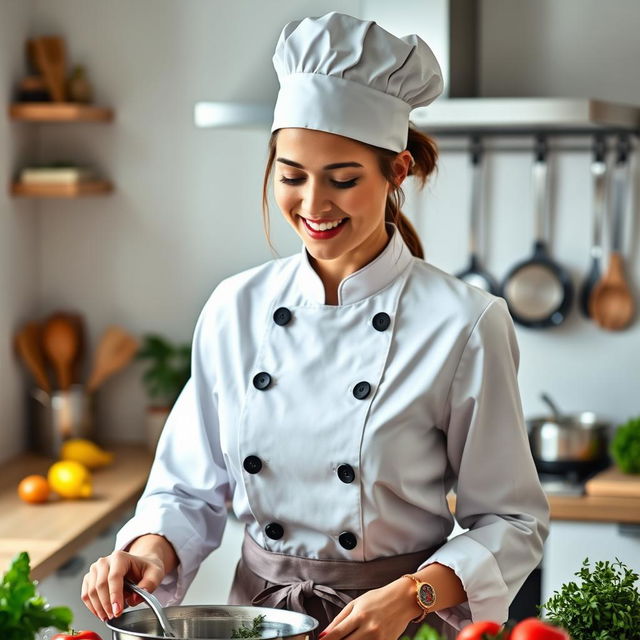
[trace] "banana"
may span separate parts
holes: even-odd
[[[63,460],[70,460],[78,462],[90,469],[92,469],[108,465],[113,461],[113,453],[106,451],[90,440],[80,438],[67,439],[62,443],[60,451],[60,458]]]

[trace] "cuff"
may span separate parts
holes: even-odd
[[[119,531],[116,536],[115,549],[124,549],[135,539],[146,534],[156,534],[164,536],[172,544],[180,562],[175,569],[164,576],[154,593],[163,606],[167,606],[181,603],[198,570],[198,564],[196,560],[201,544],[191,531],[187,531],[178,527],[172,527],[163,522],[162,515],[145,513],[136,516],[127,522]]]
[[[509,594],[496,559],[486,547],[464,534],[460,534],[447,542],[426,561],[418,567],[418,571],[433,563],[439,563],[452,569],[460,580],[467,595],[467,602],[448,608],[436,611],[437,615],[453,627],[459,629],[473,621],[492,620],[502,623],[508,620]]]

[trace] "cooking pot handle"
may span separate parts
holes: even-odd
[[[151,609],[156,616],[163,630],[163,636],[166,638],[178,638],[164,612],[163,607],[156,597],[127,578],[124,578],[124,584],[125,586],[139,595]]]

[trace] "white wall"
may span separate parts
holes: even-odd
[[[377,0],[289,0],[276,2],[199,0],[149,0],[101,2],[97,0],[33,0],[33,4],[0,0],[0,38],[2,55],[0,92],[24,71],[20,66],[24,36],[60,32],[67,37],[71,61],[87,63],[99,103],[115,107],[117,120],[111,125],[41,126],[39,159],[71,158],[93,162],[116,182],[113,196],[72,201],[20,202],[3,198],[0,291],[2,336],[29,310],[42,316],[58,308],[74,308],[86,313],[91,347],[108,323],[121,323],[137,334],[157,330],[176,340],[189,340],[200,307],[221,278],[272,257],[261,231],[260,197],[268,130],[197,130],[193,124],[192,109],[197,100],[274,100],[277,86],[270,59],[281,28],[290,19],[335,9],[374,18]],[[483,92],[497,94],[503,81],[507,93],[595,95],[640,103],[640,89],[632,60],[640,50],[633,27],[640,17],[640,4],[616,0],[617,12],[586,0],[541,1],[483,0],[481,15],[481,66]],[[563,328],[547,332],[519,331],[522,355],[521,382],[526,413],[543,410],[537,395],[546,388],[566,410],[591,407],[619,421],[639,412],[636,389],[640,371],[633,355],[640,350],[639,325],[621,334],[604,333],[574,314]],[[461,153],[443,152],[438,176],[420,197],[410,194],[406,210],[417,221],[430,261],[453,272],[465,264],[470,175],[467,160]],[[489,159],[487,266],[500,278],[512,263],[530,254],[533,229],[528,154],[499,154]],[[577,282],[587,268],[591,203],[588,153],[572,153],[556,158],[554,254],[568,266]],[[106,384],[98,398],[103,435],[120,439],[142,439],[145,396],[140,381],[141,367],[138,363]],[[5,341],[0,347],[2,417],[12,425],[0,435],[8,444],[21,433],[22,372],[11,360]],[[273,235],[281,256],[297,251],[300,245],[272,205]],[[17,164],[24,127],[4,123],[0,132],[10,131],[14,146],[0,158],[8,173]],[[408,11],[393,19],[398,29],[424,31]],[[600,24],[605,35],[619,15],[619,32],[608,39],[583,25]],[[557,51],[551,60],[522,63],[532,51]],[[577,55],[588,39],[602,59]],[[632,266],[635,283],[640,282],[637,259]]]
[[[0,122],[0,173],[2,180],[0,191],[0,417],[0,462],[25,448],[24,410],[25,406],[24,398],[27,376],[15,356],[12,343],[12,338],[20,323],[28,319],[36,307],[36,286],[40,260],[38,241],[36,207],[33,202],[16,200],[9,197],[6,188],[16,166],[15,159],[27,157],[29,145],[33,132],[25,125],[10,122],[3,112]],[[23,73],[24,36],[27,32],[32,9],[32,1],[0,0],[0,103],[3,109],[11,102],[15,85]]]

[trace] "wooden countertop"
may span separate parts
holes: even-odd
[[[40,580],[55,571],[106,528],[134,506],[145,485],[153,456],[143,445],[117,444],[106,448],[116,453],[113,465],[93,471],[94,496],[84,500],[67,500],[57,499],[41,505],[26,504],[18,498],[16,490],[19,481],[26,475],[33,473],[45,474],[52,460],[40,455],[25,453],[2,465],[0,472],[0,572],[5,572],[16,553],[24,550],[29,552],[33,579]],[[552,519],[561,520],[633,523],[640,523],[640,498],[585,496],[572,497],[551,495],[549,499]],[[449,496],[450,508],[455,507],[455,496]]]
[[[20,500],[16,491],[19,481],[28,474],[37,473],[45,475],[53,459],[31,453],[25,453],[3,464],[0,470],[0,574],[5,572],[14,556],[21,551],[29,551],[32,579],[40,580],[55,571],[108,526],[120,518],[134,506],[145,485],[153,456],[143,445],[119,444],[105,447],[115,453],[115,461],[109,466],[93,471],[93,496],[88,499],[69,500],[55,499],[43,504],[27,504]]]

